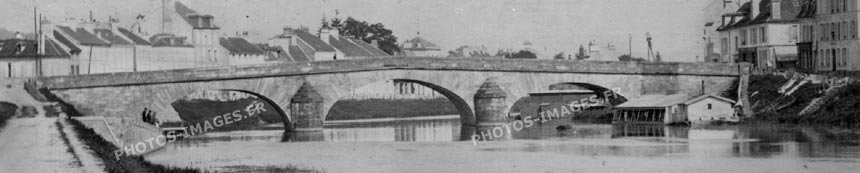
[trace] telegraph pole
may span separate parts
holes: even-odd
[[[632,56],[632,34],[630,34],[628,35],[629,41],[629,45],[628,43],[629,48],[629,52],[628,54],[631,58]]]

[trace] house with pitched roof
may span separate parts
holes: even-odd
[[[324,28],[320,30],[319,35],[310,34],[307,29],[295,29],[287,27],[282,34],[274,37],[269,40],[269,45],[284,51],[283,59],[287,59],[297,61],[318,61],[331,60],[358,59],[380,57],[391,56],[375,46],[362,40],[340,36],[338,29]]]
[[[104,23],[102,22],[89,21],[76,23],[68,22],[66,24],[58,25],[48,23],[42,24],[43,33],[52,33],[44,35],[50,39],[59,41],[62,48],[72,55],[70,63],[72,74],[82,74],[105,73],[134,71],[135,46],[133,42],[117,34],[117,28],[114,22],[110,22]]]
[[[440,57],[445,56],[442,52],[440,47],[433,43],[419,36],[417,36],[414,38],[406,41],[401,45],[402,51],[405,55],[410,56],[433,57]]]
[[[39,46],[36,40],[10,39],[0,40],[0,77],[33,77],[41,75],[46,76],[69,75],[70,71],[69,60],[70,54],[60,48],[58,44],[52,40],[47,40],[43,41],[45,46]]]
[[[730,47],[737,50],[725,50],[723,56],[733,56],[736,62],[745,62],[752,63],[756,68],[763,69],[779,69],[794,68],[798,59],[797,52],[797,44],[799,40],[799,21],[797,18],[801,10],[800,6],[793,3],[785,2],[777,0],[753,0],[744,4],[735,12],[723,16],[730,19],[717,30],[727,34],[720,34],[728,37],[721,38],[721,47]]]
[[[735,113],[734,105],[735,101],[722,97],[710,94],[693,96],[683,93],[678,94],[664,95],[645,95],[631,99],[626,102],[614,107],[615,111],[613,115],[613,124],[625,123],[642,124],[666,124],[691,122],[696,123],[706,123],[714,121],[727,121],[738,122],[738,117]]]
[[[332,28],[322,28],[319,34],[319,38],[323,40],[327,44],[331,45],[336,51],[336,56],[332,59],[360,59],[380,57],[391,56],[375,46],[368,43],[359,39],[344,37],[339,34],[339,30]]]
[[[283,33],[274,37],[269,40],[269,45],[280,48],[285,51],[286,58],[298,61],[311,61],[334,60],[337,52],[333,47],[325,42],[317,36],[309,33],[307,29],[294,29],[289,27],[283,28]]]
[[[197,65],[202,67],[211,66],[228,65],[226,57],[221,56],[226,54],[220,46],[220,41],[217,35],[220,29],[214,22],[214,16],[206,14],[199,13],[182,3],[175,0],[162,0],[162,29],[161,34],[169,34],[177,39],[181,39],[192,45],[194,61],[202,63]]]
[[[243,38],[237,37],[229,37],[227,38],[220,38],[221,52],[222,52],[228,57],[227,60],[228,60],[227,64],[234,65],[261,64],[266,62],[267,57],[264,51],[256,45],[250,43]]]

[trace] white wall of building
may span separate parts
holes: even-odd
[[[144,71],[163,70],[176,69],[195,68],[200,66],[194,58],[194,48],[188,47],[160,47],[138,46],[137,48],[138,52],[137,57],[138,71]]]
[[[35,61],[31,60],[34,58],[4,58],[0,60],[0,77],[32,77],[36,75]]]
[[[727,119],[733,116],[734,110],[731,103],[711,97],[708,97],[693,103],[687,106],[688,119],[691,121],[718,120],[721,118]]]
[[[70,75],[71,73],[70,58],[64,57],[62,58],[43,58],[41,59],[42,65],[42,70],[43,76],[55,76]]]

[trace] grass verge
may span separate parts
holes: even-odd
[[[74,159],[73,163],[79,167],[83,167],[82,163],[79,158],[77,154],[75,154],[75,151],[73,147],[72,147],[68,137],[64,131],[63,130],[64,127],[61,122],[57,121],[56,120],[55,124],[59,132],[60,136],[67,148],[66,151],[74,157]]]

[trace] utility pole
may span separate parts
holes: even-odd
[[[629,42],[628,47],[629,45],[629,52],[628,54],[631,58],[632,56],[632,34],[627,35],[629,36],[628,39],[629,37]]]
[[[646,32],[646,39],[648,46],[648,61],[652,61],[653,52],[652,49],[652,41],[651,43],[652,38],[650,34],[650,32]]]
[[[36,60],[36,76],[42,76],[42,65],[40,56],[43,52],[41,51],[43,46],[41,42],[40,28],[39,25],[40,23],[39,18],[40,18],[37,12],[37,8],[35,5],[33,10],[34,14],[34,31],[35,39],[34,37],[35,47],[37,51],[35,56]]]

